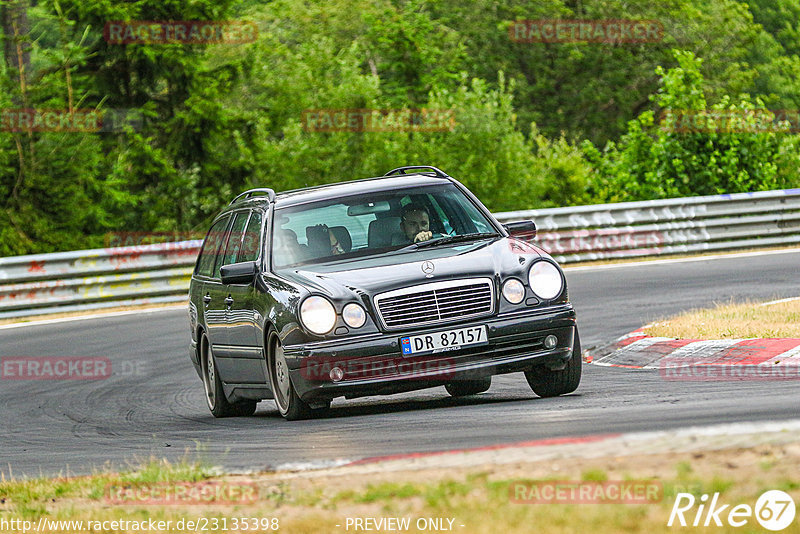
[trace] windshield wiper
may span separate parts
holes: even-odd
[[[499,236],[499,234],[495,232],[489,232],[485,233],[471,233],[459,235],[445,236],[438,238],[414,243],[398,250],[400,252],[411,250],[416,250],[421,248],[425,248],[438,245],[449,244],[460,242],[473,241],[478,239]]]

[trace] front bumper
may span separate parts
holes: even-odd
[[[441,385],[456,381],[514,372],[526,371],[538,365],[544,365],[552,369],[561,369],[571,356],[576,329],[575,311],[569,303],[540,310],[529,310],[411,331],[373,334],[343,339],[283,347],[293,384],[299,396],[306,402],[324,401],[343,396],[348,398],[396,393]],[[488,326],[488,344],[479,346],[413,357],[403,357],[399,341],[401,337],[479,325]],[[543,344],[544,337],[553,334],[559,339],[554,349],[546,349]],[[344,371],[344,377],[336,383],[330,377],[330,369],[337,367]]]

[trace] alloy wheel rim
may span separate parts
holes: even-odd
[[[214,360],[209,347],[207,351],[205,371],[205,381],[204,379],[207,401],[210,409],[213,410],[215,406],[215,394],[214,390],[215,384],[215,373]]]
[[[291,387],[288,372],[288,368],[281,343],[277,341],[275,342],[274,355],[273,378],[276,387],[275,395],[278,406],[281,412],[285,413],[288,409],[288,403],[290,388]]]

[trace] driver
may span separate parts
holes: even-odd
[[[415,243],[429,240],[435,236],[430,230],[430,217],[426,208],[420,204],[410,203],[403,207],[401,211],[401,221],[400,226],[403,233],[403,237],[398,244],[407,243]]]

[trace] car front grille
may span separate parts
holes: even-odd
[[[494,294],[492,280],[488,278],[476,278],[430,283],[388,292],[375,297],[376,306],[385,326],[392,329],[432,324],[463,318],[470,318],[490,314],[494,306]]]

